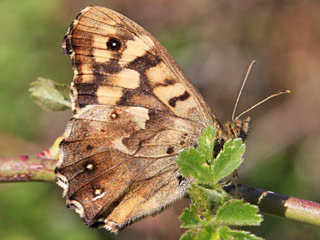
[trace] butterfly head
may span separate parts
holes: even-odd
[[[240,138],[244,141],[247,138],[249,129],[249,123],[251,119],[252,118],[248,117],[243,120],[237,119],[233,120],[235,121],[230,121],[226,122],[223,126],[222,134],[222,138],[223,138],[226,140],[233,138]]]
[[[247,137],[249,132],[249,123],[251,119],[252,118],[248,117],[243,120],[237,119],[236,119],[232,121],[228,121],[222,125],[220,130],[218,130],[217,137],[217,138],[214,149],[215,155],[216,155],[222,150],[224,143],[230,139],[237,138],[241,138],[244,142]]]

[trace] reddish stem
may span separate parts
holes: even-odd
[[[246,200],[246,201],[259,206],[261,212],[289,219],[320,226],[320,204],[313,202],[288,196],[243,185],[238,185],[236,189],[233,185],[229,185],[224,189],[229,193],[235,196],[240,196]],[[32,181],[55,182],[55,176],[54,171],[57,160],[51,159],[52,155],[47,150],[37,155],[27,156],[26,155],[0,158],[0,182],[27,182]]]
[[[0,158],[0,182],[25,182],[34,181],[51,182],[55,182],[54,170],[57,160],[50,159],[46,158],[45,152],[39,153],[41,154],[29,156],[25,155]]]
[[[318,203],[284,195],[256,188],[243,185],[238,185],[237,189],[233,186],[229,186],[225,190],[231,194],[235,196],[241,196],[245,200],[250,203],[257,205],[262,213],[276,216],[281,217],[288,219],[320,226],[320,203]]]

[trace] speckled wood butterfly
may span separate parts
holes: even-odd
[[[191,179],[182,178],[175,162],[179,152],[191,146],[197,146],[198,138],[204,128],[216,122],[220,137],[215,146],[217,152],[221,148],[225,140],[233,136],[246,137],[249,123],[237,121],[221,125],[201,96],[164,47],[143,28],[117,12],[102,7],[90,6],[80,12],[71,25],[63,41],[63,52],[71,56],[74,73],[74,77],[71,89],[73,116],[68,125],[60,149],[59,162],[56,169],[57,182],[64,190],[64,196],[69,207],[74,208],[89,227],[104,227],[113,232],[117,232],[129,224],[146,216],[156,214],[185,195]]]

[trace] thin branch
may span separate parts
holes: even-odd
[[[57,160],[47,158],[44,152],[37,155],[27,156],[28,155],[14,156],[10,157],[0,158],[0,182],[27,182],[31,181],[50,182],[55,182],[55,177],[54,170]]]
[[[243,185],[238,185],[236,189],[233,185],[228,185],[225,189],[227,192],[235,196],[240,196],[246,200],[246,201],[259,206],[261,212],[267,214],[314,225],[320,226],[320,204],[313,202],[280,194],[264,190]],[[29,156],[24,155],[4,158],[0,158],[0,182],[26,182],[33,181],[48,182],[52,183],[55,182],[55,176],[54,171],[57,160],[51,159],[53,154],[49,154],[45,151],[37,155]]]
[[[233,184],[225,188],[225,190],[232,195],[237,196],[241,196],[245,200],[250,203],[257,205],[262,213],[263,213],[301,222],[310,224],[320,226],[320,203],[318,203],[301,199],[280,194],[256,188],[243,185],[238,185],[236,189]]]

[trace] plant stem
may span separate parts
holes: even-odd
[[[252,187],[250,187],[240,184],[236,189],[234,185],[228,186],[224,189],[229,193],[234,196],[240,197],[249,203],[257,205],[260,209],[261,213],[263,213],[301,222],[310,224],[320,226],[320,203],[318,203],[301,199],[280,194]]]
[[[57,160],[47,158],[45,151],[37,155],[27,156],[28,155],[14,156],[10,157],[0,158],[0,182],[27,182],[32,181],[51,182],[55,182],[55,177],[54,170]]]
[[[228,185],[225,189],[228,193],[234,196],[239,197],[239,196],[248,202],[257,205],[262,213],[268,214],[284,218],[314,225],[320,226],[320,204],[314,202],[296,198],[252,187],[250,187],[240,184],[236,189],[234,185]],[[29,156],[25,155],[1,158],[0,159],[0,182],[26,182],[33,181],[48,182],[52,183],[55,182],[55,176],[54,171],[57,160],[52,158],[52,155],[47,150],[36,155]]]

